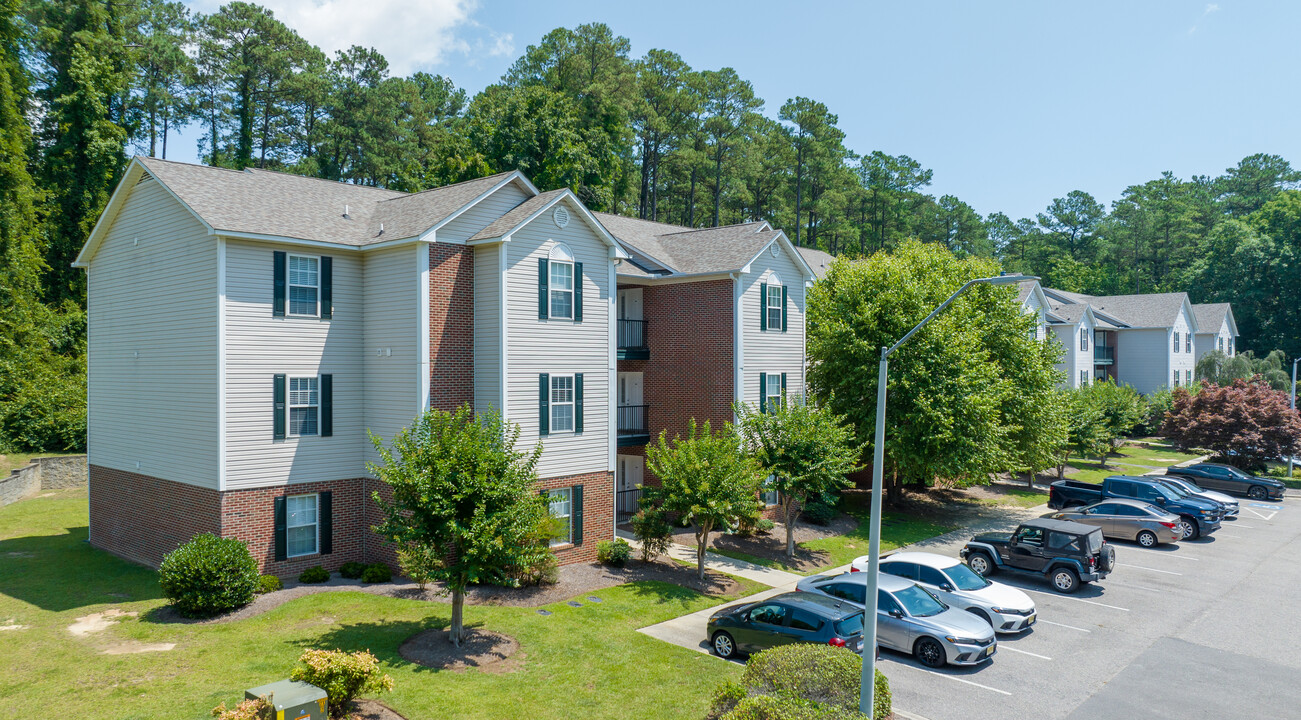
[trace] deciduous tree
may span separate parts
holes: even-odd
[[[1182,448],[1205,448],[1218,453],[1223,461],[1249,471],[1260,471],[1268,460],[1295,455],[1301,452],[1301,415],[1289,406],[1289,394],[1272,389],[1260,379],[1248,381],[1239,379],[1226,386],[1204,384],[1195,395],[1182,388],[1173,390],[1173,406],[1163,426],[1163,435]]]

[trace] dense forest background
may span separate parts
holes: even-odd
[[[958,254],[994,257],[1008,270],[1038,274],[1051,287],[1097,294],[1188,291],[1194,302],[1233,301],[1243,349],[1301,354],[1301,208],[1300,175],[1279,155],[1253,154],[1218,176],[1162,177],[1131,185],[1109,209],[1082,190],[1065,193],[1032,219],[980,214],[956,196],[928,194],[933,172],[913,157],[847,149],[837,116],[817,100],[798,96],[770,106],[733,69],[693,69],[669,49],[631,58],[629,41],[599,23],[556,29],[528,48],[500,80],[472,97],[446,77],[424,73],[394,78],[379,52],[357,46],[328,57],[259,5],[235,1],[206,16],[164,0],[0,0],[0,416],[0,450],[80,449],[85,443],[85,276],[70,266],[133,153],[164,157],[179,128],[200,128],[199,152],[206,163],[233,168],[256,167],[411,192],[517,167],[543,189],[570,186],[591,208],[698,228],[766,218],[799,243],[849,257],[889,250],[908,237],[943,245]]]

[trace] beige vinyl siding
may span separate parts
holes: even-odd
[[[182,204],[155,181],[150,178],[133,188],[90,264],[88,293],[89,353],[88,423],[89,461],[93,464],[214,489],[218,488],[218,243]]]
[[[1227,316],[1213,332],[1211,328],[1202,328],[1195,336],[1195,357],[1199,360],[1207,353],[1218,349],[1227,354],[1232,336]]]
[[[778,242],[779,253],[775,258],[767,248],[751,265],[749,272],[741,277],[741,303],[742,374],[743,400],[747,403],[759,403],[759,373],[787,373],[787,393],[804,394],[803,362],[804,358],[805,303],[804,279],[797,265]],[[784,334],[780,329],[761,330],[759,313],[762,283],[767,283],[774,270],[787,288],[787,330]]]
[[[520,230],[505,245],[507,254],[508,354],[508,419],[521,427],[520,448],[529,448],[537,441],[539,426],[539,373],[559,374],[584,373],[584,433],[559,433],[543,438],[544,451],[537,470],[542,478],[610,470],[610,350],[612,339],[609,325],[611,292],[608,247],[579,217],[578,208],[570,207],[571,221],[563,230],[554,224],[550,209]],[[563,242],[573,253],[577,262],[583,263],[583,322],[538,319],[538,258],[547,258],[554,242]]]
[[[227,243],[226,365],[227,423],[227,489],[237,489],[357,477],[363,472],[364,413],[362,257],[341,247],[339,251],[229,239]],[[311,317],[273,317],[272,312],[273,288],[273,253],[279,250],[295,255],[332,257],[332,318],[327,320]],[[333,436],[316,436],[273,438],[273,377],[276,373],[292,377],[333,376]]]
[[[1090,385],[1094,379],[1094,344],[1097,340],[1094,336],[1095,323],[1090,322],[1086,314],[1079,323],[1071,325],[1057,325],[1052,328],[1063,348],[1062,361],[1056,365],[1057,369],[1065,373],[1063,383],[1065,387],[1075,388],[1081,386],[1079,374],[1081,370],[1088,371]],[[1089,342],[1087,350],[1080,350],[1080,336],[1081,328],[1087,332]]]
[[[1045,309],[1040,302],[1039,297],[1036,293],[1031,292],[1027,297],[1023,304],[1023,313],[1035,317],[1035,325],[1036,339],[1043,339],[1047,336],[1045,332],[1046,324]]]
[[[473,349],[474,367],[474,395],[476,412],[483,413],[492,408],[500,410],[502,406],[501,387],[501,281],[500,255],[502,246],[498,244],[474,247],[474,345]]]
[[[1116,333],[1116,365],[1118,382],[1129,384],[1140,393],[1147,394],[1171,385],[1171,370],[1170,363],[1172,342],[1169,330],[1159,328],[1144,330],[1121,330]]]
[[[399,430],[408,426],[421,412],[419,309],[420,296],[419,253],[429,253],[428,245],[422,243],[388,250],[367,252],[364,256],[365,310],[363,349],[365,381],[365,416],[363,430],[368,429],[388,443]],[[375,460],[374,449],[367,444],[365,454],[367,460]]]
[[[1187,372],[1195,369],[1196,350],[1195,342],[1191,352],[1185,351],[1188,346],[1186,339],[1191,327],[1190,319],[1186,308],[1181,310],[1172,329],[1173,333],[1178,331],[1180,340],[1178,353],[1171,352],[1174,342],[1168,338],[1166,347],[1170,360],[1170,373],[1177,368],[1180,373],[1180,386],[1184,386],[1186,382]],[[1166,379],[1168,385],[1170,380]]]
[[[436,239],[440,242],[462,243],[530,197],[516,182],[512,182],[483,199],[436,231]]]

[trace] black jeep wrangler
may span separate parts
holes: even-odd
[[[1055,589],[1063,593],[1077,592],[1081,584],[1105,578],[1115,566],[1115,550],[1103,538],[1101,528],[1074,522],[1043,518],[1023,522],[1013,534],[985,533],[975,536],[959,553],[973,571],[987,577],[1001,570],[1019,571],[1049,578]]]

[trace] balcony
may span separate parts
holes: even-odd
[[[617,446],[631,446],[643,445],[649,440],[648,419],[648,405],[619,405],[617,409]]]
[[[1094,350],[1094,365],[1111,365],[1115,363],[1115,346],[1109,346],[1095,345]]]
[[[622,523],[628,522],[639,509],[639,500],[642,494],[642,488],[637,488],[621,490],[616,491],[616,523]]]
[[[649,358],[649,349],[647,344],[646,321],[639,320],[618,319],[617,324],[617,360],[643,360]]]

